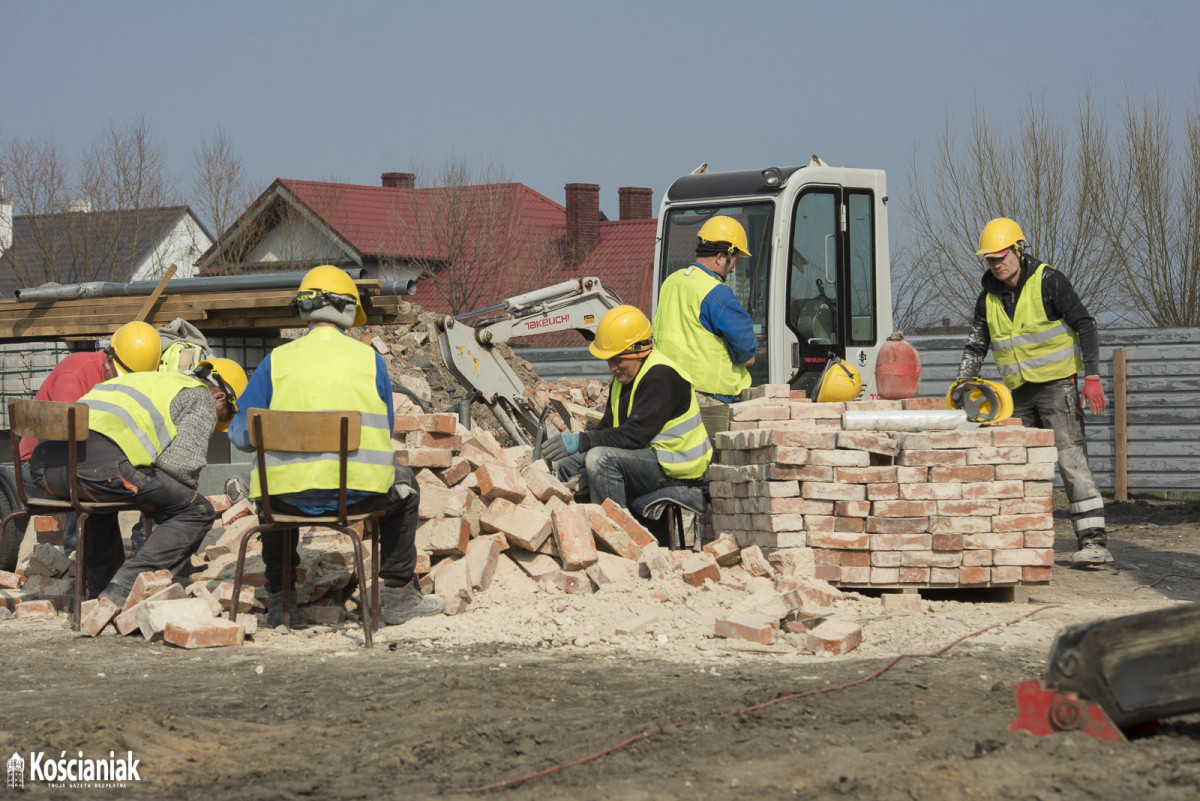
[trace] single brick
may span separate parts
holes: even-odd
[[[1054,434],[1053,429],[1044,429],[1017,427],[998,429],[993,430],[993,441],[996,446],[1046,447],[1054,445]]]
[[[148,598],[168,588],[173,582],[173,575],[169,570],[164,569],[156,571],[146,571],[138,574],[131,591],[127,598],[122,611],[127,611]]]
[[[911,551],[903,551],[902,556],[902,566],[909,567],[960,567],[962,560],[961,552]]]
[[[899,583],[906,584],[924,584],[929,582],[930,569],[926,567],[918,567],[902,566],[900,569]]]
[[[988,583],[991,579],[991,568],[987,566],[964,566],[959,569],[959,583],[963,585]]]
[[[1001,464],[995,465],[995,476],[997,480],[1043,481],[1052,481],[1055,476],[1057,464],[1049,462],[1041,462],[1029,464]]]
[[[525,468],[520,472],[531,494],[540,501],[545,502],[552,497],[556,497],[565,502],[569,503],[574,499],[571,491],[560,481],[554,476],[544,470],[532,465]]]
[[[397,448],[394,455],[395,463],[413,468],[449,468],[454,458],[451,451],[439,448]]]
[[[707,544],[702,547],[703,552],[712,556],[718,565],[725,566],[737,565],[740,561],[740,549],[735,539],[728,532],[723,532],[714,541]]]
[[[871,566],[869,582],[874,585],[891,585],[899,583],[899,567],[883,567]]]
[[[229,507],[221,516],[221,525],[227,527],[234,521],[243,517],[256,515],[255,508],[249,499],[244,499]]]
[[[960,450],[909,450],[905,449],[900,451],[896,458],[896,464],[910,466],[944,466],[967,465],[966,451]]]
[[[1051,579],[1051,567],[1039,567],[1027,566],[1022,568],[1022,575],[1021,580],[1026,583],[1048,583]]]
[[[473,472],[478,484],[481,496],[487,503],[497,498],[504,498],[515,503],[521,502],[528,493],[528,488],[521,476],[520,472],[513,468],[490,464],[482,464]]]
[[[435,593],[445,601],[444,615],[455,615],[464,611],[471,602],[473,597],[471,590],[472,582],[468,565],[464,560],[455,560],[442,562],[434,574],[433,588]]]
[[[963,484],[955,482],[931,482],[922,484],[900,484],[900,500],[956,500],[963,497]]]
[[[167,623],[198,622],[202,623],[215,618],[211,608],[204,598],[161,598],[165,593],[160,594],[123,613],[117,618],[118,630],[125,634],[139,631],[146,640],[156,641],[162,638]],[[127,616],[133,616],[133,625],[129,623]],[[243,615],[244,618],[254,618],[254,615]],[[122,626],[122,618],[126,619]]]
[[[992,499],[977,499],[979,500],[937,501],[936,511],[938,515],[950,517],[959,516],[983,516],[990,517],[999,513],[999,501]]]
[[[937,551],[959,551],[963,550],[963,535],[955,533],[940,533],[932,535],[932,550]]]
[[[450,465],[441,471],[440,475],[442,479],[447,485],[452,486],[457,484],[473,472],[473,467],[467,459],[460,456],[452,457]]]
[[[851,621],[836,619],[829,619],[807,632],[807,647],[814,652],[821,654],[839,655],[847,653],[860,645],[862,640],[862,629],[860,625]]]
[[[15,618],[26,619],[40,619],[51,618],[56,615],[56,609],[53,603],[48,600],[31,600],[24,602],[17,606],[15,613]]]
[[[993,551],[985,549],[967,549],[963,551],[963,559],[962,568],[975,567],[984,567],[991,566],[994,560]]]
[[[644,548],[656,541],[651,533],[625,509],[610,499],[605,499],[601,504],[609,518],[627,533],[639,547]]]
[[[501,551],[500,542],[496,535],[476,538],[469,543],[464,560],[468,565],[473,589],[486,590],[490,585],[498,563]]]
[[[773,645],[779,621],[762,615],[748,614],[735,614],[728,617],[716,620],[714,632],[718,637],[743,640],[764,645]]]
[[[702,586],[706,580],[716,582],[720,581],[720,570],[714,557],[707,553],[690,553],[683,563],[683,575],[685,582],[696,587]]]
[[[532,552],[537,551],[552,533],[552,524],[550,515],[546,510],[517,505],[504,498],[498,498],[489,505],[480,518],[481,530],[502,533],[509,543]]]
[[[939,504],[929,500],[898,500],[896,501],[878,501],[873,503],[872,512],[874,516],[885,517],[926,517],[936,514],[939,508]]]
[[[558,548],[564,569],[569,570],[581,570],[597,561],[596,549],[590,526],[584,513],[575,506],[563,506],[550,513],[555,543]]]
[[[838,501],[833,503],[835,504],[833,514],[840,517],[865,517],[869,516],[871,509],[871,504],[867,501]]]
[[[174,583],[170,584],[149,596],[144,596],[140,602],[132,605],[127,605],[114,620],[118,632],[123,636],[127,635],[140,628],[139,613],[148,603],[186,598],[186,592],[182,586]],[[144,573],[140,575],[153,575],[153,573]]]
[[[808,481],[801,486],[801,496],[808,499],[838,501],[858,501],[866,499],[866,490],[863,485],[831,483]]]
[[[840,552],[840,564],[844,567],[863,567],[872,566],[870,552],[863,550],[853,551],[848,550]]]
[[[810,531],[808,535],[808,542],[811,547],[824,548],[866,550],[870,548],[871,536],[865,533],[826,531]]]
[[[960,568],[956,567],[935,567],[930,567],[930,578],[929,583],[932,585],[958,585],[960,578]]]
[[[960,466],[934,466],[929,469],[929,480],[936,483],[957,482],[987,482],[995,479],[996,467],[992,465],[964,465]]]
[[[121,611],[119,607],[109,599],[102,597],[97,599],[84,602],[81,609],[81,616],[80,631],[92,637],[98,636],[103,630]]]
[[[228,581],[219,583],[213,594],[220,603],[224,610],[228,610],[232,607],[233,589],[233,583]],[[255,595],[253,586],[242,586],[237,604],[238,613],[248,612],[255,606]]]
[[[866,489],[866,497],[868,501],[893,500],[899,500],[899,483],[872,483],[865,485]]]
[[[996,566],[991,569],[991,584],[1014,584],[1022,580],[1023,571],[1029,567],[1015,566]],[[1042,568],[1048,570],[1050,568]]]
[[[869,466],[867,467],[839,467],[834,470],[835,480],[840,483],[895,483],[897,479],[897,466]]]
[[[203,621],[168,622],[164,631],[164,640],[177,646],[189,649],[228,646],[241,646],[244,641],[244,630],[242,626],[221,618],[214,618]]]
[[[899,551],[885,550],[873,550],[869,552],[870,558],[870,563],[872,567],[901,567],[901,554]]]
[[[602,506],[598,504],[586,504],[580,506],[587,518],[597,545],[616,555],[636,562],[641,556],[642,548],[631,538],[627,532],[611,520]]]
[[[912,592],[895,592],[891,593],[884,593],[881,598],[884,612],[891,614],[919,614],[922,610],[922,600],[919,594]]]
[[[14,573],[6,571],[0,571],[0,588],[9,589],[19,589],[21,585],[22,581],[21,577]]]
[[[924,535],[929,531],[930,523],[930,517],[890,517],[868,516],[866,520],[866,531],[872,534],[885,536],[894,535],[904,536],[913,535]],[[872,548],[883,549],[889,549],[887,545],[873,544]],[[876,543],[881,541],[876,537],[872,537],[872,542]]]
[[[445,449],[455,451],[460,450],[463,444],[462,438],[455,434],[436,433],[424,431],[416,431],[405,434],[404,445],[409,449],[422,449],[426,448]]]
[[[461,556],[465,553],[470,537],[470,527],[467,521],[461,518],[438,518],[419,524],[416,534],[416,545],[418,550],[437,555]]]

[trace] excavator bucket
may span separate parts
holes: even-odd
[[[1043,688],[1037,679],[1022,683],[1017,689],[1018,717],[1010,726],[1011,731],[1026,730],[1039,735],[1076,729],[1099,739],[1116,740],[1114,732],[1165,718],[1200,712],[1200,604],[1192,604],[1069,627],[1060,632],[1050,652]]]

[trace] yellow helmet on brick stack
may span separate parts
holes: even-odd
[[[830,354],[826,366],[818,383],[816,393],[816,402],[846,402],[856,400],[862,389],[862,380],[859,371],[835,355]]]

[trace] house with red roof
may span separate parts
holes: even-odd
[[[574,182],[566,185],[564,206],[520,183],[417,188],[413,173],[383,172],[380,186],[277,179],[198,260],[203,275],[302,270],[321,264],[333,264],[382,281],[415,281],[414,303],[427,310],[455,314],[485,307],[506,297],[576,277],[597,276],[624,301],[649,312],[656,227],[649,188],[621,187],[619,220],[608,220],[599,208],[599,185]],[[574,334],[569,344],[580,344]]]

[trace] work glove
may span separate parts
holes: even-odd
[[[549,437],[543,445],[541,453],[542,457],[551,462],[555,462],[579,451],[579,434],[565,432]]]
[[[1098,414],[1105,410],[1107,406],[1107,400],[1101,386],[1099,375],[1089,375],[1085,377],[1083,389],[1081,394],[1083,399],[1087,402],[1093,414]]]

